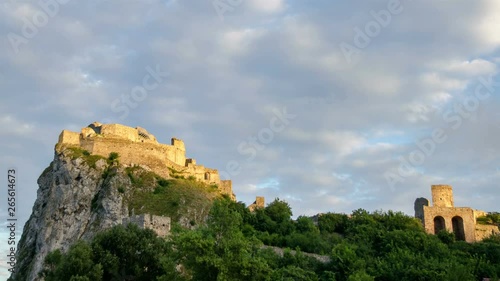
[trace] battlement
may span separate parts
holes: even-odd
[[[103,124],[95,122],[81,129],[81,133],[63,130],[60,135],[57,147],[70,146],[76,146],[86,150],[93,155],[99,155],[108,157],[111,152],[117,152],[120,156],[120,163],[127,165],[144,165],[149,167],[153,171],[163,177],[171,179],[170,170],[175,170],[177,174],[186,178],[191,176],[200,181],[218,186],[221,193],[228,194],[231,198],[235,199],[232,190],[232,182],[229,180],[220,180],[219,170],[207,168],[202,165],[197,165],[195,159],[191,158],[186,158],[186,151],[184,142],[176,138],[171,138],[171,145],[159,143],[154,135],[150,134],[146,129],[139,127],[134,128],[118,124]]]

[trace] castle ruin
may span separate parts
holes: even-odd
[[[60,135],[58,143],[56,147],[67,146],[76,146],[85,150],[94,155],[98,155],[108,157],[111,152],[115,152],[119,154],[120,158],[120,163],[131,166],[136,165],[143,165],[149,167],[152,171],[165,178],[171,178],[171,171],[176,171],[180,176],[193,177],[197,180],[204,182],[210,185],[216,185],[221,193],[227,195],[235,201],[235,196],[232,190],[232,184],[231,180],[221,180],[219,175],[218,170],[205,167],[197,164],[195,159],[191,158],[186,158],[186,149],[183,141],[172,137],[170,145],[160,143],[156,140],[155,136],[147,132],[144,128],[138,127],[134,128],[118,124],[103,124],[95,122],[80,130],[82,132],[74,132],[67,130],[63,130]]]
[[[150,229],[154,231],[159,237],[166,237],[170,232],[171,225],[171,221],[170,217],[166,217],[153,215],[149,214],[143,214],[141,215],[135,215],[122,219],[122,225],[126,225],[130,223],[137,225],[140,229]]]
[[[415,202],[415,217],[421,220],[427,233],[432,234],[436,234],[442,230],[446,230],[449,232],[454,233],[456,240],[471,242],[480,241],[494,234],[500,234],[498,226],[494,225],[483,225],[477,223],[477,218],[488,215],[483,211],[477,210],[467,207],[455,207],[454,204],[452,187],[448,185],[432,185],[431,189],[432,193],[432,201],[433,205],[429,207],[429,201],[425,198],[418,198]]]
[[[257,196],[255,201],[250,205],[249,204],[248,209],[252,212],[253,212],[257,209],[266,207],[265,206],[265,198],[260,196]]]

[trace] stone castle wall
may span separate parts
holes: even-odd
[[[457,230],[453,228],[453,218],[459,217],[463,220],[464,240],[468,242],[475,242],[475,229],[476,223],[473,209],[465,207],[464,208],[442,207],[436,207],[424,206],[424,226],[427,233],[435,234],[435,226],[434,219],[437,217],[442,217],[445,223],[444,227],[448,232],[453,233]]]
[[[429,206],[429,201],[424,198],[418,198],[415,202],[415,217],[421,219],[427,233],[436,234],[443,229],[449,232],[454,233],[457,240],[463,240],[467,242],[473,242],[480,241],[493,234],[500,234],[498,226],[488,225],[481,225],[477,224],[477,218],[488,214],[483,211],[477,210],[467,207],[454,207],[452,186],[446,185],[432,185],[431,189],[433,206]]]
[[[147,166],[156,173],[163,177],[167,178],[171,178],[169,168],[173,169],[186,178],[192,176],[198,180],[210,184],[218,185],[220,192],[228,195],[235,200],[232,190],[232,182],[229,180],[220,180],[218,170],[207,168],[202,165],[196,165],[196,159],[186,158],[186,151],[184,141],[172,137],[170,145],[158,143],[154,135],[150,134],[144,129],[139,127],[133,128],[118,124],[102,124],[95,122],[87,127],[83,128],[80,133],[63,130],[59,137],[59,144],[77,146],[88,151],[92,154],[108,157],[111,152],[117,152],[120,156],[119,162],[126,165],[143,165]]]
[[[131,223],[136,225],[140,228],[145,229],[150,229],[154,231],[158,236],[163,237],[167,236],[170,232],[171,226],[171,217],[166,217],[147,214],[143,214],[141,215],[137,215],[122,219],[122,224],[127,225],[125,224]]]
[[[499,232],[498,226],[494,225],[485,225],[477,224],[476,226],[475,233],[475,237],[476,241],[480,241],[491,236],[492,235],[500,235],[500,230]]]
[[[80,133],[74,132],[72,132],[68,130],[63,130],[59,136],[59,137],[58,143],[61,143],[73,145],[80,145]]]
[[[255,201],[249,206],[248,205],[248,209],[252,212],[256,210],[257,209],[266,207],[265,206],[265,198],[260,196],[257,196]]]

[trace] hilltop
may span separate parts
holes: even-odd
[[[50,164],[41,174],[37,182],[39,187],[31,216],[26,223],[18,246],[16,272],[12,277],[16,280],[37,280],[37,275],[47,254],[56,249],[66,251],[72,244],[81,239],[89,241],[100,231],[131,221],[144,228],[154,229],[157,234],[165,235],[170,231],[171,223],[177,223],[187,228],[193,228],[204,222],[214,199],[224,197],[235,201],[230,180],[220,180],[218,171],[196,164],[196,159],[186,158],[184,144],[180,139],[172,138],[172,145],[159,144],[153,135],[141,128],[133,128],[117,124],[106,124],[94,123],[82,129],[80,133],[63,130],[55,147],[54,158]]]

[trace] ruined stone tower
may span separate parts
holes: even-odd
[[[467,207],[454,207],[453,192],[451,185],[432,185],[431,188],[433,205],[429,207],[429,201],[424,198],[418,198],[415,202],[415,217],[421,220],[427,233],[432,234],[436,234],[442,230],[446,230],[449,232],[454,233],[456,240],[461,240],[469,242],[474,242],[479,241],[493,234],[500,234],[498,226],[494,225],[485,225],[477,224],[477,218],[486,215],[486,212],[477,210]]]
[[[252,212],[256,210],[257,209],[266,207],[265,206],[265,198],[260,196],[257,196],[255,201],[250,205],[249,204],[248,209]]]
[[[431,188],[432,194],[432,198],[433,206],[440,207],[454,207],[452,186],[448,185],[432,185]]]

